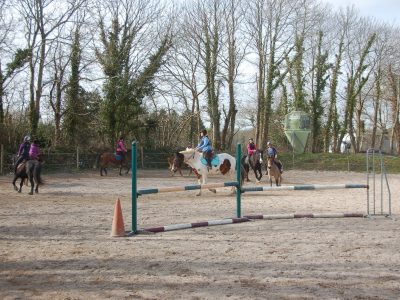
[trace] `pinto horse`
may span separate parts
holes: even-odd
[[[255,153],[253,155],[249,156],[250,155],[245,155],[242,157],[241,162],[246,172],[246,181],[250,181],[248,177],[248,173],[249,173],[251,167],[254,172],[257,182],[261,182],[260,181],[262,177],[262,172],[263,154],[262,150],[257,149]]]
[[[188,166],[184,161],[184,155],[178,152],[175,153],[169,157],[168,156],[169,169],[171,172],[171,176],[174,176],[176,172],[180,172],[179,173],[183,178],[182,170],[183,168]],[[190,168],[188,176],[190,176],[192,173],[192,168]]]
[[[14,187],[14,189],[20,193],[21,193],[23,184],[23,183],[27,178],[29,181],[31,186],[31,190],[28,194],[33,195],[33,192],[37,193],[39,192],[38,188],[40,183],[41,184],[42,184],[41,175],[41,164],[42,163],[37,160],[29,160],[27,161],[22,163],[18,166],[12,183]],[[17,188],[16,183],[16,182],[19,177],[21,180],[19,189]]]
[[[110,166],[115,166],[119,168],[119,174],[121,177],[122,173],[122,168],[126,168],[126,170],[125,174],[128,174],[130,169],[131,162],[131,158],[130,151],[129,151],[122,157],[118,156],[114,153],[107,152],[100,155],[99,163],[100,169],[100,175],[103,176],[103,170],[106,176],[107,174],[107,168]]]
[[[275,161],[275,158],[273,157],[268,157],[267,163],[267,167],[270,184],[272,187],[272,177],[274,177],[276,185],[276,186],[280,186],[282,181],[282,177],[281,172]]]
[[[196,171],[200,176],[198,176],[198,184],[207,184],[207,179],[209,174],[213,175],[220,174],[227,176],[230,176],[231,179],[235,179],[236,171],[236,158],[226,153],[216,154],[212,159],[211,163],[212,167],[209,169],[205,160],[202,153],[193,149],[189,148],[179,152],[184,155],[184,162],[186,163]],[[242,166],[241,170],[242,176],[245,171]],[[234,193],[236,187],[232,187],[232,193]],[[197,195],[200,196],[201,194],[201,188]],[[215,193],[215,189],[209,189]],[[244,175],[242,178],[242,184]]]

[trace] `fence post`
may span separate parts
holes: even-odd
[[[236,153],[236,164],[237,176],[236,180],[237,180],[236,194],[237,206],[237,210],[236,215],[237,213],[237,218],[240,218],[241,216],[241,144],[239,143],[237,144]]]
[[[144,151],[143,146],[140,147],[141,161],[141,168],[144,169]]]
[[[133,140],[131,149],[132,173],[132,184],[131,182],[132,188],[132,234],[138,233],[137,232],[137,144],[135,140],[134,142]]]
[[[4,174],[3,173],[4,159],[4,146],[2,143],[0,146],[0,175]]]
[[[79,146],[77,146],[76,151],[76,168],[79,169]]]

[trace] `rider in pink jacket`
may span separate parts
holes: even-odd
[[[29,155],[29,159],[38,160],[39,160],[40,151],[39,147],[38,143],[39,144],[38,140],[35,139],[31,144],[30,146]]]
[[[123,137],[120,137],[120,138],[117,143],[117,145],[116,154],[122,156],[122,159],[125,155],[125,154],[127,151]]]
[[[255,153],[256,153],[257,149],[256,145],[253,140],[254,139],[250,138],[247,146],[248,155],[251,156]]]
[[[248,164],[250,161],[251,158],[255,164],[254,159],[253,153],[254,154],[255,154],[257,150],[256,144],[254,142],[252,138],[249,138],[249,141],[247,145],[247,149],[248,155],[246,161]]]

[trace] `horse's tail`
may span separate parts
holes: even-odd
[[[37,164],[33,171],[34,171],[34,175],[36,179],[38,184],[43,185],[44,185],[44,181],[42,180],[41,173],[42,165],[41,163],[37,163]]]
[[[101,153],[97,153],[95,161],[94,169],[97,169],[99,166],[100,159],[101,157]]]

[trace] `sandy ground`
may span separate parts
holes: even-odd
[[[130,176],[117,176],[115,169],[106,177],[99,177],[98,172],[79,174],[44,174],[45,184],[38,195],[29,196],[25,186],[21,195],[12,189],[10,176],[0,176],[0,299],[400,299],[400,220],[400,175],[388,175],[392,196],[392,211],[396,220],[382,217],[366,218],[261,220],[238,224],[208,227],[152,234],[140,234],[132,237],[110,238],[115,200],[120,197],[126,230],[131,230]],[[202,197],[196,197],[196,191],[140,196],[138,203],[138,224],[140,228],[235,217],[236,213],[236,198],[229,195],[229,188],[220,188],[216,194],[204,190]],[[262,193],[245,193],[242,198],[242,214],[269,214],[303,212],[366,212],[366,190],[357,189],[313,191],[285,191]],[[315,184],[366,183],[365,174],[353,173],[288,171],[284,173],[283,185]],[[139,188],[184,185],[196,183],[194,177],[170,177],[167,170],[145,170],[138,173]],[[213,177],[210,182],[228,181],[220,177]],[[380,211],[380,199],[377,199],[377,211]]]

